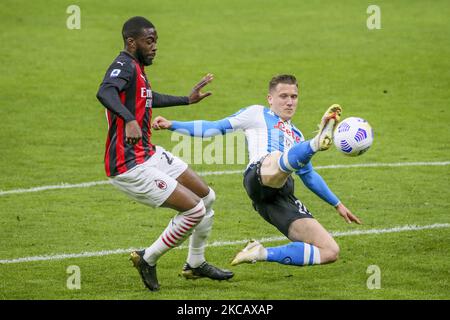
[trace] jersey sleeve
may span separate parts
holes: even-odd
[[[152,107],[155,108],[161,108],[175,106],[185,105],[189,105],[189,97],[185,96],[175,96],[163,94],[154,91],[152,92],[153,96],[153,100]]]
[[[306,187],[314,193],[323,200],[333,206],[339,205],[340,201],[336,195],[332,192],[326,183],[323,179],[314,169],[310,161],[308,164],[301,168],[296,173],[300,178]]]
[[[129,61],[120,61],[116,59],[108,69],[101,84],[97,93],[97,99],[109,110],[127,122],[134,120],[136,119],[127,108],[122,103],[119,97],[119,93],[131,82],[134,76],[134,65]]]
[[[216,121],[212,121],[198,120],[186,122],[176,121],[172,121],[172,125],[169,130],[173,131],[177,131],[179,133],[189,135],[196,137],[209,137],[221,134],[224,135],[230,130],[233,130],[227,118],[220,120]]]
[[[115,60],[111,65],[106,72],[101,86],[108,87],[113,87],[117,88],[119,92],[123,90],[132,80],[135,75],[135,68],[131,60],[127,60],[123,61]]]
[[[234,114],[225,119],[228,119],[233,129],[235,130],[239,129],[244,130],[249,129],[254,127],[255,121],[257,117],[258,113],[261,113],[263,108],[262,106],[254,105],[240,110]]]

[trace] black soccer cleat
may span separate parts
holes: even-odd
[[[233,277],[234,273],[228,270],[220,269],[212,265],[205,261],[199,267],[195,268],[192,267],[186,262],[183,267],[182,272],[183,277],[187,279],[196,279],[200,278],[205,277],[215,280],[227,280]]]
[[[143,258],[145,250],[141,251],[133,251],[130,256],[130,260],[132,261],[134,266],[138,271],[140,275],[145,286],[151,291],[155,291],[159,290],[159,284],[157,279],[156,266],[150,266]]]

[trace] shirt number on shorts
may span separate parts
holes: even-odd
[[[304,214],[311,215],[311,214],[303,204],[298,200],[295,201],[295,202],[298,207],[300,213]]]

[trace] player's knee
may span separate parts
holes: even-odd
[[[209,188],[209,193],[201,200],[203,200],[206,211],[210,210],[211,209],[214,202],[215,202],[216,196],[216,195],[213,189],[211,188]]]
[[[196,207],[197,209],[198,214],[196,215],[202,218],[205,216],[206,211],[206,207],[203,200],[201,198],[200,200]]]
[[[337,245],[336,250],[335,248],[332,252],[332,262],[334,262],[338,260],[339,258],[340,249]]]
[[[340,249],[338,245],[334,241],[327,249],[327,259],[329,263],[331,263],[337,261],[339,257]]]
[[[201,222],[205,215],[206,211],[206,209],[204,203],[202,199],[199,199],[198,203],[192,208],[182,213],[182,215],[186,217],[187,220],[195,225],[196,225]]]
[[[338,260],[339,256],[340,249],[336,242],[333,240],[333,241],[328,243],[322,247],[320,249],[320,259],[322,264],[332,263]]]

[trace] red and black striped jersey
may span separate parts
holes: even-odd
[[[113,88],[116,90],[115,95],[119,95],[121,103],[106,103],[97,95],[107,109],[106,113],[108,124],[108,133],[106,142],[105,161],[105,169],[107,176],[115,176],[125,172],[149,159],[155,152],[155,147],[151,142],[152,94],[151,87],[144,70],[144,66],[140,64],[133,56],[123,50],[109,67],[100,86],[99,92],[105,92]],[[136,120],[141,128],[142,132],[142,139],[135,145],[126,143],[125,124],[132,120]]]

